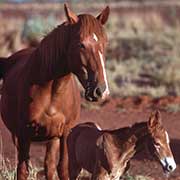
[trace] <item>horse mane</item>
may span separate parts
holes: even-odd
[[[45,37],[40,43],[34,51],[28,61],[28,69],[31,69],[29,73],[30,73],[31,77],[36,71],[38,75],[38,80],[42,81],[50,80],[44,75],[54,75],[54,71],[55,72],[59,73],[60,69],[59,67],[64,65],[62,64],[67,63],[66,60],[65,53],[67,49],[67,45],[68,31],[68,23],[65,22],[58,26],[52,31],[48,34]],[[66,70],[62,68],[61,68],[61,70]],[[37,77],[33,78],[37,79]]]

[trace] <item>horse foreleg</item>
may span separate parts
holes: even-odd
[[[18,160],[17,175],[17,180],[27,180],[29,173],[28,166],[29,166],[28,162],[29,164],[29,154],[30,146],[30,142],[27,138],[26,140],[22,139],[19,138],[18,141]]]
[[[57,169],[59,178],[61,179],[59,180],[67,180],[69,179],[68,164],[68,154],[67,143],[67,139],[68,133],[64,133],[62,137],[61,136],[60,147],[60,157]]]
[[[57,151],[58,153],[60,142],[59,144],[60,140],[59,138],[54,138],[56,139],[53,139],[47,143],[47,146],[45,160],[45,175],[47,180],[53,180],[54,174],[55,176],[57,157]]]

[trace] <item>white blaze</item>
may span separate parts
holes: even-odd
[[[94,32],[93,34],[93,38],[97,43],[98,39],[98,38],[96,34]]]
[[[103,71],[103,75],[106,87],[105,91],[103,93],[102,97],[103,99],[108,95],[110,94],[108,85],[106,73],[105,66],[102,53],[99,51],[98,51],[100,58],[101,63]]]
[[[169,145],[170,142],[169,137],[167,131],[165,131],[166,136],[166,140]]]

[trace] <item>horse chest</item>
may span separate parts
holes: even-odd
[[[43,88],[38,86],[34,86],[31,88],[31,92],[30,96],[32,100],[32,101],[29,106],[29,113],[30,117],[29,120],[28,127],[31,132],[30,133],[36,136],[50,136],[48,137],[57,136],[61,136],[63,132],[63,127],[65,123],[65,117],[62,110],[60,100],[62,99],[59,96],[52,94],[51,87],[51,83],[50,83],[45,87]]]
[[[40,86],[36,85],[32,86],[30,90],[30,94],[31,102],[29,106],[29,122],[27,126],[28,126],[31,132],[31,134],[35,134],[37,136],[49,136],[47,137],[61,136],[63,132],[65,124],[68,124],[69,119],[77,119],[72,114],[72,112],[76,112],[73,114],[79,114],[77,107],[78,106],[74,106],[74,110],[70,111],[69,110],[69,109],[73,109],[73,106],[76,102],[76,98],[72,98],[73,92],[71,86],[72,83],[61,83],[61,79],[56,81],[51,81],[44,85],[45,86]],[[69,94],[69,90],[67,89],[70,89],[70,95],[67,94]]]

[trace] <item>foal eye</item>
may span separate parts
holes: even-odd
[[[85,49],[85,45],[82,43],[80,43],[79,46],[81,49]]]
[[[156,142],[154,143],[155,147],[160,148],[161,145],[159,145],[161,144]]]

